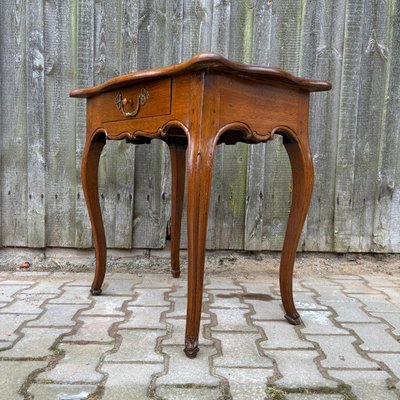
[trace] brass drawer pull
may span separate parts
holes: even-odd
[[[139,112],[141,106],[145,105],[145,104],[149,97],[149,93],[146,89],[142,88],[137,100],[136,108],[133,111],[127,112],[124,110],[124,106],[128,105],[132,107],[133,105],[133,100],[129,99],[123,97],[121,92],[118,92],[114,99],[114,102],[117,107],[125,117],[132,117],[136,116]]]

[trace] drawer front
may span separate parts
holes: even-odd
[[[158,81],[140,84],[119,89],[115,91],[105,93],[101,95],[101,102],[102,106],[101,113],[101,122],[108,122],[135,119],[139,119],[143,118],[170,114],[171,110],[171,79],[167,78]]]

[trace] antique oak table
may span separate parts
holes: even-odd
[[[290,160],[293,183],[292,203],[280,262],[280,290],[286,318],[292,325],[302,323],[295,307],[292,292],[292,274],[297,245],[308,209],[313,187],[313,165],[308,136],[309,92],[330,90],[331,86],[328,82],[301,79],[279,69],[238,64],[212,53],[202,53],[178,65],[147,71],[141,71],[116,77],[98,86],[70,91],[70,97],[87,98],[87,125],[86,142],[82,162],[82,182],[93,231],[96,256],[96,268],[91,290],[93,295],[100,295],[106,267],[106,244],[98,191],[98,167],[100,154],[107,140],[126,140],[131,143],[147,143],[156,138],[163,140],[169,147],[172,169],[171,236],[171,271],[174,278],[180,275],[179,252],[185,179],[187,174],[188,289],[185,352],[188,357],[195,357],[198,351],[198,340],[201,314],[207,220],[211,188],[213,160],[217,144],[233,144],[239,141],[251,144],[273,140],[276,134],[281,135]]]

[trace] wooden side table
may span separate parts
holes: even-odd
[[[330,90],[331,86],[329,82],[308,80],[295,77],[279,69],[238,64],[212,53],[202,53],[178,65],[147,71],[141,71],[116,77],[98,86],[70,91],[70,97],[87,98],[87,125],[86,142],[82,163],[82,182],[93,230],[96,255],[96,269],[91,291],[93,295],[99,295],[105,274],[106,256],[106,244],[98,191],[98,167],[100,154],[107,140],[126,140],[131,143],[147,143],[157,137],[169,145],[172,169],[171,246],[171,270],[174,278],[180,275],[179,251],[185,178],[187,173],[188,292],[187,317],[184,351],[188,357],[195,357],[198,351],[198,340],[201,314],[207,221],[211,187],[213,159],[217,145],[222,143],[233,144],[239,141],[251,144],[272,140],[276,134],[282,135],[284,144],[289,156],[293,180],[292,204],[282,252],[280,267],[280,290],[286,318],[291,324],[300,324],[301,320],[293,302],[292,287],[293,266],[298,242],[310,202],[313,186],[313,164],[309,146],[308,133],[309,92]]]

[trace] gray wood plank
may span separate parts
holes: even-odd
[[[246,191],[246,205],[244,235],[244,249],[252,251],[262,250],[262,242],[264,214],[263,212],[264,192],[264,184],[265,174],[270,172],[266,171],[265,160],[266,146],[271,145],[268,143],[263,143],[256,145],[248,146],[247,186]],[[268,2],[263,2],[255,1],[252,5],[254,14],[253,18],[252,57],[251,62],[257,65],[269,65],[271,47],[272,7]]]
[[[114,247],[121,248],[132,248],[133,219],[133,205],[135,181],[135,172],[134,174],[136,146],[120,140],[117,146],[116,156],[114,162],[114,168],[116,168],[116,184],[117,190],[115,202],[115,238]],[[125,73],[137,70],[138,21],[139,19],[139,0],[125,0],[121,6],[121,49],[120,53],[121,61],[121,73]]]
[[[206,245],[207,249],[214,249],[219,248],[223,240],[222,235],[222,226],[224,218],[223,208],[226,208],[224,204],[227,200],[223,182],[224,166],[224,154],[226,150],[226,146],[218,146],[215,154],[213,170],[213,176],[208,223],[207,240]],[[210,50],[219,53],[227,58],[229,54],[230,12],[231,1],[218,1],[213,3],[212,16],[212,27],[211,46]]]
[[[27,219],[27,181],[26,177],[27,169],[26,104],[26,25],[25,1],[8,0],[2,3],[0,35],[0,41],[4,57],[0,58],[2,80],[1,87],[1,142],[1,234],[3,246],[27,246],[28,242]]]
[[[356,0],[348,0],[346,4],[345,21],[344,48],[343,52],[341,86],[341,94],[339,110],[339,120],[336,171],[335,188],[334,238],[334,247],[337,252],[348,252],[351,248],[350,244],[352,232],[353,216],[353,191],[357,129],[357,118],[359,103],[359,88],[361,64],[362,38],[362,21],[364,17],[364,3]]]
[[[76,172],[75,136],[71,133],[71,127],[75,127],[75,103],[68,98],[68,93],[73,83],[74,73],[74,47],[71,39],[75,33],[75,14],[71,2],[57,0],[44,3],[44,45],[46,50],[45,67],[45,97],[44,101],[46,106],[45,115],[46,139],[46,246],[53,246],[70,247],[75,245],[75,222]],[[32,8],[36,8],[36,3],[32,4]]]
[[[162,198],[162,190],[161,186],[162,180],[161,166],[163,161],[163,147],[161,141],[153,140],[150,145],[138,145],[135,161],[135,183],[133,238],[133,246],[141,248],[159,248],[164,246],[166,234],[164,227],[164,217],[161,210]],[[165,38],[166,10],[166,1],[146,1],[140,0],[138,47],[138,70],[160,67],[164,62],[165,41],[160,38]]]
[[[389,19],[387,51],[387,72],[385,78],[385,89],[382,122],[380,129],[379,161],[377,183],[377,194],[373,225],[372,246],[371,250],[379,252],[400,252],[400,246],[400,197],[400,163],[399,159],[400,145],[400,114],[398,110],[400,99],[400,23],[400,3],[394,0],[389,3],[388,15]]]
[[[46,243],[45,232],[45,124],[44,63],[44,12],[42,3],[38,4],[34,1],[28,0],[26,7],[26,14],[27,36],[29,48],[27,55],[27,140],[28,149],[27,166],[28,196],[28,206],[27,210],[28,214],[27,222],[28,236],[28,247],[45,247]]]
[[[354,164],[353,213],[350,246],[351,251],[370,251],[372,242],[374,213],[378,195],[377,191],[380,138],[382,134],[382,119],[385,102],[387,58],[387,48],[389,21],[388,2],[377,2],[370,0],[364,2],[363,41],[361,59],[359,97],[359,104],[357,118],[357,138]]]
[[[266,172],[264,183],[264,193],[263,212],[264,216],[263,227],[263,249],[276,250],[281,250],[290,207],[291,181],[290,164],[280,137],[267,144],[265,168]],[[297,74],[300,60],[301,29],[302,11],[301,3],[295,0],[283,2],[272,2],[272,31],[270,58],[268,63]]]
[[[301,76],[325,79],[334,82],[331,92],[315,93],[311,95],[309,129],[315,172],[314,192],[307,220],[307,231],[305,237],[305,251],[317,251],[322,248],[330,251],[334,251],[334,235],[332,222],[334,217],[335,204],[334,200],[337,138],[340,98],[340,87],[342,67],[345,0],[325,3],[319,2],[312,3],[306,9],[303,26],[301,69]]]
[[[96,3],[95,14],[95,24],[96,28],[95,43],[95,84],[101,83],[121,73],[121,33],[122,29],[121,6],[120,2],[114,3],[104,0]],[[120,169],[119,148],[124,145],[116,141],[108,141],[102,153],[100,170],[102,173],[99,178],[99,182],[101,182],[101,199],[104,225],[106,235],[107,247],[117,247],[116,242],[119,242],[119,233],[124,231],[121,227],[116,225],[117,208],[121,204],[122,208],[126,203],[124,198],[121,202],[120,186],[117,175]],[[126,163],[121,168],[126,168]]]
[[[92,233],[89,218],[82,188],[80,172],[81,172],[81,163],[86,134],[86,101],[82,100],[74,99],[75,107],[75,111],[76,115],[75,119],[76,173],[77,178],[76,183],[75,212],[75,247],[80,248],[87,248],[92,246]],[[76,44],[76,78],[74,84],[77,87],[84,87],[93,86],[94,30],[94,0],[83,0],[78,2],[76,11],[77,15],[76,19],[77,23]]]

